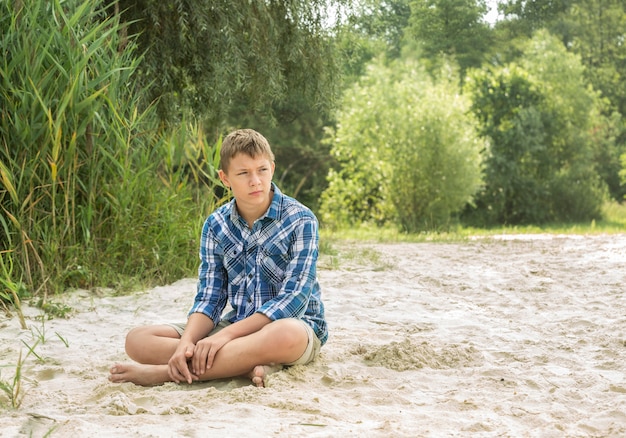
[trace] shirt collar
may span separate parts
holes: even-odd
[[[279,212],[281,211],[282,193],[278,187],[272,182],[272,186],[271,190],[273,191],[273,196],[272,201],[266,213],[261,217],[267,217],[275,220],[279,219]]]

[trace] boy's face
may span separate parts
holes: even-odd
[[[228,169],[219,171],[219,176],[222,182],[228,187],[230,187],[236,200],[237,204],[240,209],[263,209],[263,213],[269,206],[273,195],[270,193],[275,164],[265,156],[260,155],[254,158],[246,154],[238,153],[231,160]]]

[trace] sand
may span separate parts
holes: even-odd
[[[134,325],[182,320],[195,294],[194,278],[127,296],[113,296],[105,291],[78,291],[55,299],[72,307],[69,317],[41,321],[39,309],[25,307],[29,330],[21,330],[17,316],[0,316],[0,380],[11,383],[18,357],[40,340],[22,367],[22,401],[18,409],[8,408],[5,394],[0,393],[1,436],[66,437],[203,437],[207,436],[284,437],[399,437],[486,436],[577,437],[624,436],[626,431],[626,234],[606,236],[511,235],[460,243],[369,244],[335,243],[338,254],[321,258],[319,273],[331,336],[315,364],[289,368],[269,376],[266,388],[255,388],[244,378],[189,385],[168,384],[148,388],[107,381],[110,364],[127,360],[123,347],[125,333]]]

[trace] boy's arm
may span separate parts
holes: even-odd
[[[198,272],[198,281],[196,297],[192,306],[189,312],[189,316],[195,313],[202,313],[212,320],[215,326],[219,323],[223,311],[227,302],[227,275],[223,263],[223,254],[220,253],[215,235],[210,225],[210,217],[205,223],[202,231],[199,255],[200,259],[200,266]]]
[[[175,382],[186,381],[190,383],[197,378],[197,373],[192,374],[188,364],[190,359],[195,363],[199,362],[197,347],[201,341],[213,330],[219,321],[227,300],[226,279],[223,264],[223,254],[219,253],[216,236],[211,227],[211,216],[205,221],[202,231],[199,255],[200,263],[196,297],[188,315],[188,321],[177,348],[175,352],[168,363],[169,367],[168,371],[170,376]]]
[[[294,230],[294,240],[292,246],[293,257],[289,263],[285,272],[285,277],[280,291],[274,299],[268,301],[256,311],[266,316],[271,320],[275,320],[290,317],[298,318],[304,315],[308,305],[311,294],[315,287],[317,281],[316,276],[316,266],[318,254],[318,224],[314,217],[303,217]]]
[[[212,320],[205,315],[200,313],[192,313],[189,317],[183,333],[181,336],[181,343],[190,343],[194,344],[208,335],[214,329],[214,324]]]

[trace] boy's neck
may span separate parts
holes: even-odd
[[[238,204],[236,199],[235,202],[238,214],[242,217],[247,224],[250,229],[253,229],[254,223],[266,213],[270,207],[272,201],[272,197],[270,196],[268,203],[263,207],[252,209],[250,209],[247,211]],[[272,191],[269,193],[273,193],[273,189]]]

